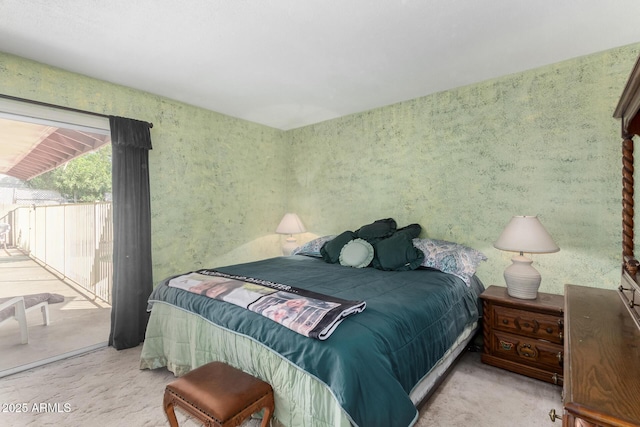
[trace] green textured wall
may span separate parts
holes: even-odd
[[[279,255],[280,237],[273,232],[286,209],[286,177],[284,173],[286,153],[281,131],[233,118],[150,94],[72,73],[0,52],[0,93],[106,114],[128,117],[153,122],[151,133],[153,148],[150,153],[153,264],[155,282],[175,272]]]
[[[562,293],[564,282],[611,288],[618,284],[621,247],[621,171],[619,125],[611,116],[640,48],[638,44],[584,57],[285,132],[243,121],[139,91],[93,79],[0,53],[0,93],[108,114],[120,115],[153,122],[152,137],[154,149],[150,152],[154,276],[156,280],[175,272],[279,255],[280,237],[272,233],[284,211],[296,211],[310,231],[299,240],[355,228],[379,218],[393,217],[402,225],[417,221],[424,226],[424,236],[458,241],[483,251],[490,259],[478,271],[485,284],[503,284],[502,273],[512,255],[493,249],[492,244],[513,214],[538,214],[562,250],[556,254],[534,255],[534,260],[543,277],[542,291]]]
[[[424,227],[423,236],[456,241],[481,250],[490,259],[480,267],[479,274],[486,284],[504,284],[502,273],[513,254],[495,250],[492,245],[512,215],[538,215],[561,249],[560,253],[534,255],[533,259],[543,278],[541,291],[563,293],[563,284],[570,283],[601,287],[615,287],[619,282],[619,262],[621,255],[621,157],[619,123],[611,116],[640,49],[640,45],[633,45],[532,70],[289,131],[287,137],[293,157],[290,187],[290,208],[298,213],[311,232],[320,235],[351,229],[380,218],[394,217],[400,226],[416,221]]]

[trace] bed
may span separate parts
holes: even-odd
[[[217,273],[264,280],[347,300],[366,301],[366,309],[345,318],[325,340],[306,337],[267,318],[239,306],[170,286],[171,280],[185,273],[164,279],[154,290],[149,300],[151,313],[141,357],[141,369],[166,367],[178,376],[212,360],[224,361],[270,383],[274,389],[276,405],[274,417],[283,426],[411,426],[418,418],[417,406],[429,396],[477,331],[479,315],[479,296],[484,288],[480,280],[469,269],[462,275],[445,272],[453,259],[461,265],[460,249],[470,251],[479,262],[483,256],[475,251],[453,243],[428,240],[430,246],[417,253],[436,249],[437,256],[422,260],[416,269],[351,268],[338,262],[328,262],[316,253],[306,253],[217,268]],[[437,257],[445,263],[437,269],[430,263]],[[413,239],[413,243],[426,239]]]

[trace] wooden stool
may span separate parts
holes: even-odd
[[[174,410],[174,406],[179,406],[203,422],[206,427],[235,427],[240,425],[254,413],[265,407],[264,415],[261,426],[268,427],[274,408],[274,400],[272,387],[267,383],[222,362],[211,362],[193,370],[167,385],[164,394],[164,408],[171,427],[179,427]]]

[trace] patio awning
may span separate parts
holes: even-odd
[[[31,123],[0,118],[0,173],[8,175],[24,180],[28,180],[63,165],[72,159],[95,150],[110,142],[110,136],[101,134],[55,127],[47,125]]]

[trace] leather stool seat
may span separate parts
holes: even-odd
[[[174,406],[179,406],[203,422],[205,426],[230,427],[239,426],[254,413],[265,408],[261,427],[268,427],[274,408],[274,400],[272,387],[267,383],[231,366],[221,362],[211,362],[189,372],[166,386],[164,397],[164,408],[171,426],[177,427],[178,423],[174,411]]]

